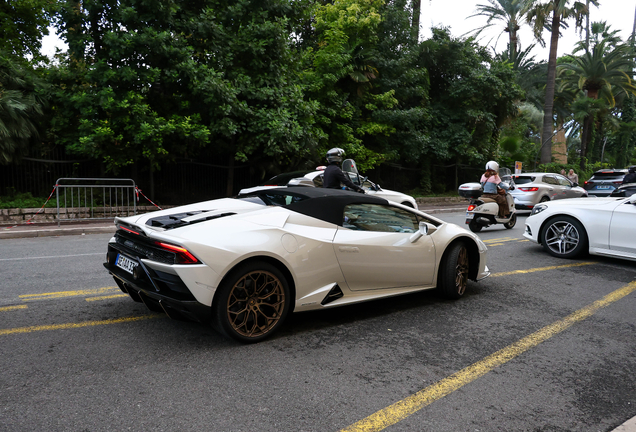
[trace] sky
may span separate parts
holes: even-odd
[[[468,18],[476,12],[478,4],[488,4],[488,0],[422,0],[420,21],[422,38],[427,39],[431,36],[430,27],[435,26],[441,26],[450,27],[451,33],[454,37],[462,36],[475,29],[485,25],[487,18],[483,16]],[[590,22],[599,21],[606,21],[612,29],[620,31],[619,36],[626,41],[633,29],[636,6],[636,0],[599,0],[600,7],[591,6]],[[503,32],[503,26],[497,24],[480,38],[480,44],[494,47],[497,53],[505,50],[508,42],[508,36],[505,32],[497,41],[497,36]],[[581,38],[575,31],[572,23],[569,28],[565,30],[559,42],[558,56],[573,52],[574,45]],[[42,52],[49,56],[53,55],[57,46],[65,51],[66,45],[55,34],[53,28],[50,35],[44,38]],[[519,34],[522,50],[534,42],[534,37],[528,25],[522,25]],[[537,44],[532,53],[535,57],[535,61],[547,60],[549,51],[548,45],[544,48]],[[545,31],[544,40],[549,43],[549,34]]]
[[[422,36],[425,40],[431,36],[430,27],[435,26],[441,26],[450,27],[451,35],[455,37],[461,36],[486,24],[487,17],[481,16],[468,18],[475,13],[478,5],[489,5],[488,0],[422,0],[420,24]],[[625,41],[631,34],[634,24],[636,0],[599,0],[600,7],[591,6],[590,17],[590,22],[605,21],[609,24],[611,29],[620,31],[618,36]],[[497,24],[480,39],[480,44],[495,48],[496,52],[501,52],[505,50],[509,39],[508,34],[503,32],[504,25]],[[558,56],[571,53],[575,45],[580,39],[574,28],[574,22],[572,21],[569,28],[564,30],[558,46]],[[523,23],[519,33],[521,49],[525,49],[530,45],[535,42],[531,27]],[[549,45],[544,48],[537,44],[532,53],[535,57],[535,61],[548,60]],[[544,32],[543,38],[548,44],[550,39],[549,33]],[[497,36],[502,35],[497,42]],[[585,33],[580,37],[585,38]]]

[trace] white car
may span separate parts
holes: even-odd
[[[366,177],[359,175],[354,161],[350,159],[346,159],[342,164],[343,171],[351,180],[355,184],[364,188],[366,194],[379,197],[394,202],[414,208],[418,208],[416,201],[413,197],[403,193],[382,188],[378,185],[372,182]],[[288,186],[297,186],[322,187],[322,179],[325,167],[317,167],[316,171],[306,172],[297,172],[281,174],[270,179],[264,185],[243,189],[239,192],[239,196],[241,196],[255,191],[287,185]]]
[[[539,204],[534,207],[531,214],[526,220],[525,237],[534,242],[542,244],[545,250],[555,257],[574,258],[589,252],[590,254],[636,260],[636,193],[628,198],[569,199]]]
[[[224,335],[243,342],[256,342],[272,334],[289,313],[324,309],[436,288],[447,297],[457,299],[465,293],[468,279],[481,280],[489,275],[486,260],[487,247],[476,235],[457,225],[446,223],[419,211],[372,196],[341,190],[300,187],[284,187],[255,192],[241,199],[224,198],[115,220],[118,229],[108,245],[106,267],[122,291],[156,311],[163,311],[170,316],[210,323]]]

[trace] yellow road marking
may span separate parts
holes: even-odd
[[[492,239],[482,240],[482,241],[487,244],[492,243],[508,242],[513,241],[517,241],[520,239],[516,238],[509,237],[506,237],[502,238]]]
[[[134,317],[111,319],[112,320],[89,321],[78,323],[72,323],[48,325],[33,326],[0,330],[0,336],[13,334],[28,333],[39,331],[57,330],[81,328],[86,327],[104,325],[124,323],[131,322],[160,317],[166,317],[162,314],[158,314],[154,315],[145,315]]]
[[[19,298],[25,301],[45,300],[52,299],[77,296],[96,295],[110,294],[114,290],[119,290],[119,287],[106,287],[102,288],[85,290],[67,291],[47,293],[29,294],[20,295]]]
[[[91,297],[84,299],[89,302],[92,301],[104,300],[116,298],[127,297],[129,296],[126,294],[114,294],[116,295],[103,296],[95,297]]]
[[[545,271],[564,268],[585,266],[595,264],[594,262],[580,262],[582,263],[577,263],[561,265],[557,266],[552,266],[522,270],[517,270],[506,272],[495,273],[491,274],[491,277],[497,277],[518,274],[523,274],[541,271]]]
[[[27,309],[27,306],[25,305],[15,305],[17,306],[12,306],[0,307],[0,312],[16,310],[23,309]]]
[[[547,326],[470,366],[392,405],[373,414],[346,428],[342,432],[363,432],[380,431],[406,418],[412,414],[486,374],[495,368],[504,364],[525,352],[592,315],[599,310],[621,299],[636,290],[636,281],[613,292],[591,304],[552,324]]]

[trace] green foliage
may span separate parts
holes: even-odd
[[[46,208],[55,208],[57,204],[54,199],[47,202],[46,198],[33,197],[31,193],[15,193],[15,191],[10,191],[13,192],[5,196],[0,196],[0,209],[23,208],[41,208],[46,203]]]
[[[69,152],[102,159],[111,172],[144,159],[155,169],[178,156],[194,157],[207,154],[226,154],[241,160],[267,158],[283,158],[291,154],[302,155],[315,145],[320,132],[313,128],[316,103],[305,99],[300,79],[300,62],[290,38],[298,21],[287,16],[291,6],[284,0],[262,2],[249,0],[227,1],[208,0],[199,3],[126,0],[114,3],[86,0],[80,13],[73,1],[65,2],[61,12],[65,36],[69,44],[69,56],[58,66],[51,69],[50,78],[57,88],[51,95],[55,108],[50,119],[49,140],[64,143]]]
[[[5,164],[16,161],[27,152],[29,147],[39,136],[37,123],[43,113],[43,107],[44,103],[37,93],[44,88],[45,84],[40,81],[35,72],[29,64],[24,62],[18,62],[0,50],[0,164]]]
[[[51,23],[52,16],[57,7],[57,1],[51,0],[12,0],[0,2],[0,46],[5,53],[17,58],[30,57],[36,60],[42,59],[40,52],[42,36],[48,35],[48,28]]]
[[[507,119],[515,116],[518,112],[515,102],[523,94],[515,82],[516,75],[509,63],[495,61],[486,50],[478,46],[472,39],[464,40],[452,38],[447,29],[434,29],[433,38],[422,43],[421,66],[428,70],[430,81],[429,95],[431,102],[430,110],[433,114],[430,130],[431,154],[442,160],[460,160],[465,164],[479,164],[496,156],[500,129]]]

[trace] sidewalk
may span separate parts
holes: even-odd
[[[97,221],[88,221],[66,222],[61,223],[59,227],[57,223],[40,223],[8,225],[0,225],[0,240],[4,239],[27,238],[54,236],[98,234],[103,234],[114,233],[116,229],[113,220],[101,220]],[[419,210],[432,214],[456,212],[462,212],[466,210],[467,205],[467,201],[447,201],[418,198]]]

